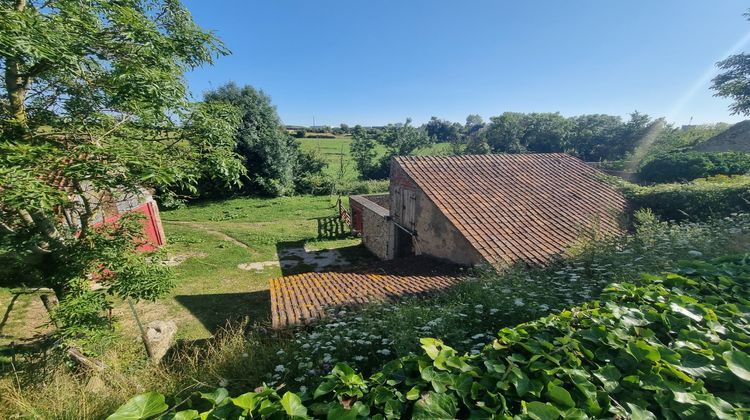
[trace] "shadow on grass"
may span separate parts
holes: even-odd
[[[226,326],[228,322],[238,322],[246,318],[252,323],[269,321],[271,316],[270,290],[261,290],[252,292],[197,295],[181,295],[175,296],[176,300],[201,322],[204,327],[212,333]]]

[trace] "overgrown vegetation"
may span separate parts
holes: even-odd
[[[661,184],[650,186],[642,186],[616,181],[621,187],[633,210],[649,209],[664,220],[680,221],[684,220],[695,221],[707,220],[711,218],[724,217],[741,212],[746,212],[750,210],[750,177],[746,176],[729,177],[725,176],[717,176],[712,178],[695,180],[689,183]]]
[[[639,174],[639,179],[644,182],[660,183],[681,182],[718,175],[744,175],[750,172],[750,154],[735,152],[713,152],[680,152],[657,156],[641,167]]]
[[[345,363],[336,363],[330,373],[315,389],[281,393],[269,386],[233,397],[224,389],[196,394],[192,399],[165,401],[163,396],[151,393],[138,396],[119,409],[122,415],[152,402],[149,415],[158,415],[170,409],[194,419],[200,412],[222,418],[238,415],[272,416],[277,413],[298,418],[332,416],[351,418],[366,416],[382,418],[441,418],[527,415],[532,418],[575,418],[616,416],[640,418],[741,417],[750,407],[746,394],[750,391],[750,359],[747,348],[750,261],[748,256],[724,257],[709,262],[699,258],[700,252],[692,249],[693,260],[672,266],[673,274],[634,276],[606,287],[599,299],[511,328],[502,328],[492,342],[472,355],[455,350],[439,339],[421,338],[421,351],[387,363],[367,378]],[[430,331],[421,331],[420,336],[435,337]]]
[[[18,366],[23,392],[19,392],[11,376],[5,382],[3,402],[11,413],[33,408],[40,417],[72,416],[81,407],[88,407],[90,417],[110,412],[132,395],[151,389],[181,401],[193,391],[225,387],[235,396],[264,383],[297,391],[306,389],[310,394],[319,384],[319,378],[339,363],[346,363],[366,375],[376,372],[388,361],[420,350],[417,338],[427,336],[441,339],[460,353],[476,353],[498,330],[598,298],[601,290],[609,283],[632,281],[642,272],[657,272],[676,269],[678,260],[717,256],[746,251],[750,240],[750,221],[746,215],[699,224],[669,225],[644,214],[636,234],[618,241],[582,246],[573,255],[550,268],[531,270],[519,267],[498,275],[490,271],[479,271],[452,293],[425,300],[406,300],[398,304],[377,305],[357,311],[335,311],[331,317],[312,326],[291,332],[274,333],[259,324],[244,332],[235,329],[210,341],[203,347],[178,350],[173,359],[157,370],[135,361],[137,352],[118,349],[118,357],[103,356],[105,361],[112,363],[113,370],[86,381],[69,372],[67,367],[49,361],[34,367],[24,364]],[[86,390],[87,382],[105,380],[105,392],[92,393]],[[41,379],[33,373],[44,370],[56,373]],[[70,395],[77,395],[80,401],[71,401]]]
[[[132,299],[153,299],[172,284],[159,256],[135,251],[142,238],[141,223],[128,219],[102,226],[104,211],[125,198],[141,200],[146,188],[175,186],[192,191],[202,175],[222,184],[236,184],[244,170],[233,149],[237,110],[224,104],[189,103],[183,74],[228,52],[218,39],[195,24],[187,10],[177,1],[65,1],[51,2],[18,0],[0,3],[0,54],[5,76],[0,92],[0,245],[9,259],[55,292],[61,305],[55,314],[65,337],[81,338],[87,331],[100,332],[109,304],[102,293],[91,292],[91,284],[97,280],[109,286],[111,294]]]

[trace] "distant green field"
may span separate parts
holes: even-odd
[[[310,150],[319,153],[329,165],[326,169],[326,173],[334,177],[334,179],[338,179],[343,169],[343,180],[353,180],[359,178],[359,173],[351,157],[350,151],[351,137],[339,137],[331,139],[321,139],[311,138],[297,139],[303,150]]]
[[[353,180],[359,178],[359,173],[351,156],[350,147],[352,141],[352,137],[336,137],[338,138],[326,139],[307,138],[297,139],[303,150],[310,150],[318,152],[325,160],[329,164],[325,172],[337,179],[343,168],[343,180]],[[418,155],[447,155],[451,153],[451,148],[449,143],[439,143],[423,148],[419,149],[413,154]],[[385,153],[385,148],[378,145],[378,151],[381,155]]]

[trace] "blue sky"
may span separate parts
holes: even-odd
[[[715,63],[734,49],[750,52],[750,23],[741,16],[750,5],[741,0],[551,0],[541,1],[401,0],[294,0],[226,1],[187,0],[186,5],[203,28],[215,31],[233,53],[219,59],[214,66],[197,69],[186,76],[192,92],[198,99],[204,91],[231,80],[260,88],[271,96],[285,124],[322,124],[379,125],[412,117],[417,124],[434,116],[462,122],[469,113],[477,113],[486,119],[506,111],[531,112],[560,112],[564,115],[595,113],[624,115],[637,109],[655,117],[662,116],[677,124],[698,123],[742,120],[727,111],[728,100],[713,97],[708,87]]]

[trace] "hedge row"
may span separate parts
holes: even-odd
[[[696,221],[706,220],[713,217],[725,217],[733,213],[750,211],[750,177],[746,176],[726,177],[721,176],[703,180],[698,180],[684,184],[660,184],[652,186],[639,186],[631,184],[622,184],[622,190],[634,211],[646,208],[650,209],[664,220],[681,221],[685,220]]]
[[[313,393],[284,392],[266,387],[231,398],[223,388],[167,404],[163,395],[152,393],[136,396],[114,413],[109,419],[164,418],[343,418],[509,418],[513,416],[538,419],[606,417],[647,419],[660,418],[743,418],[750,412],[750,261],[747,256],[704,262],[684,263],[678,273],[646,276],[636,282],[611,285],[599,300],[502,331],[479,355],[461,355],[437,339],[422,338],[422,354],[404,357],[386,364],[382,370],[366,379],[345,364],[338,364]]]
[[[742,175],[750,173],[750,154],[737,152],[697,152],[691,151],[665,154],[658,156],[644,165],[639,172],[640,181],[658,183],[681,182],[718,175]]]

